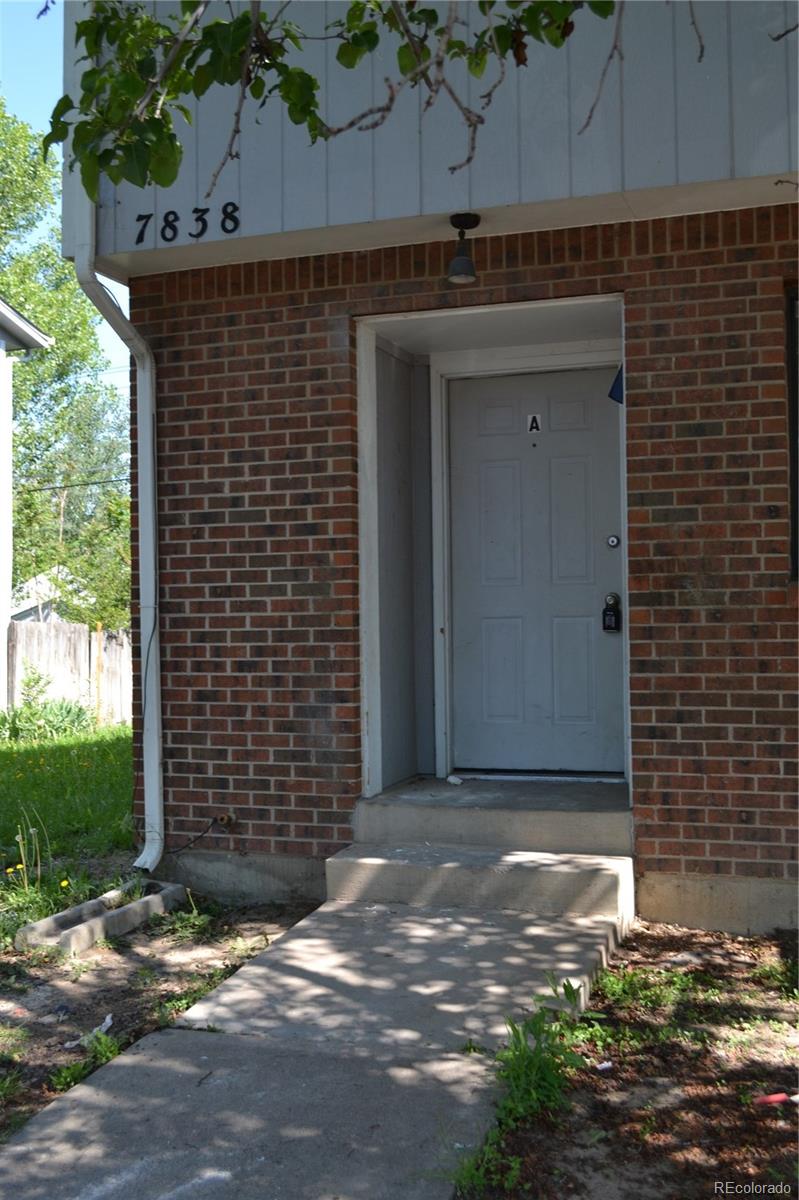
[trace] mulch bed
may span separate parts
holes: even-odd
[[[97,944],[74,959],[40,950],[21,953],[10,950],[0,953],[0,1078],[13,1072],[21,1081],[15,1094],[4,1103],[0,1096],[0,1141],[56,1096],[51,1083],[53,1072],[85,1058],[86,1048],[64,1046],[98,1027],[110,1013],[113,1022],[107,1032],[124,1047],[174,1019],[168,1005],[192,989],[213,987],[254,954],[260,952],[311,911],[309,906],[272,905],[224,910],[214,917],[207,940],[180,940],[153,923],[110,945]]]
[[[582,1046],[590,1065],[576,1075],[567,1110],[516,1129],[504,1138],[504,1153],[521,1161],[516,1186],[487,1191],[487,1200],[560,1200],[565,1195],[611,1200],[703,1200],[719,1193],[716,1183],[784,1185],[776,1194],[795,1194],[796,1180],[796,1104],[756,1104],[758,1095],[796,1094],[797,1006],[768,977],[784,956],[795,957],[794,937],[741,938],[640,922],[611,964],[612,970],[696,973],[706,996],[698,1001],[688,998],[661,1009],[614,1004],[600,995],[590,1001],[590,1009],[607,1017],[604,1028],[637,1034],[639,1043],[621,1048]],[[598,1068],[602,1059],[611,1067]]]

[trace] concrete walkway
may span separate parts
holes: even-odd
[[[586,984],[615,941],[615,922],[600,918],[535,918],[516,913],[328,902],[187,1012],[178,1026],[149,1036],[45,1109],[8,1143],[0,1157],[0,1193],[18,1200],[243,1200],[450,1200],[453,1171],[460,1156],[479,1145],[493,1118],[494,1080],[490,1060],[462,1050],[468,1040],[493,1048],[503,1039],[505,1015],[528,1011],[533,993],[547,994],[546,971]]]

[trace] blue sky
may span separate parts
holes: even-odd
[[[0,0],[0,89],[11,112],[41,133],[49,127],[49,114],[62,93],[62,60],[64,3],[71,0],[58,0],[47,15],[37,20],[37,14],[45,0]],[[111,366],[106,378],[127,395],[128,389],[128,352],[110,328],[104,324],[100,341]],[[113,285],[113,289],[127,311],[127,289]]]

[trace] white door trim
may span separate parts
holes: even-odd
[[[513,347],[430,355],[430,399],[432,498],[432,556],[434,633],[434,664],[436,776],[445,779],[453,769],[451,749],[452,709],[451,588],[448,405],[448,384],[451,379],[477,376],[545,372],[618,365],[622,360],[622,339],[532,347]],[[629,730],[629,694],[628,623],[624,620],[624,729]],[[626,479],[625,433],[625,413],[622,405],[620,466],[622,479]],[[625,537],[624,570],[625,614],[627,610],[627,558]],[[626,491],[622,488],[622,524],[626,530]]]
[[[380,662],[379,536],[377,496],[378,480],[376,365],[377,339],[375,328],[359,321],[357,328],[358,432],[359,578],[361,715],[363,795],[369,797],[382,792],[382,700]]]

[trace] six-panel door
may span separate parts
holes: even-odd
[[[453,753],[455,769],[623,771],[623,638],[620,632],[603,631],[602,613],[608,593],[623,595],[619,406],[607,396],[615,371],[603,369],[481,378],[452,381],[449,389],[452,600]]]

